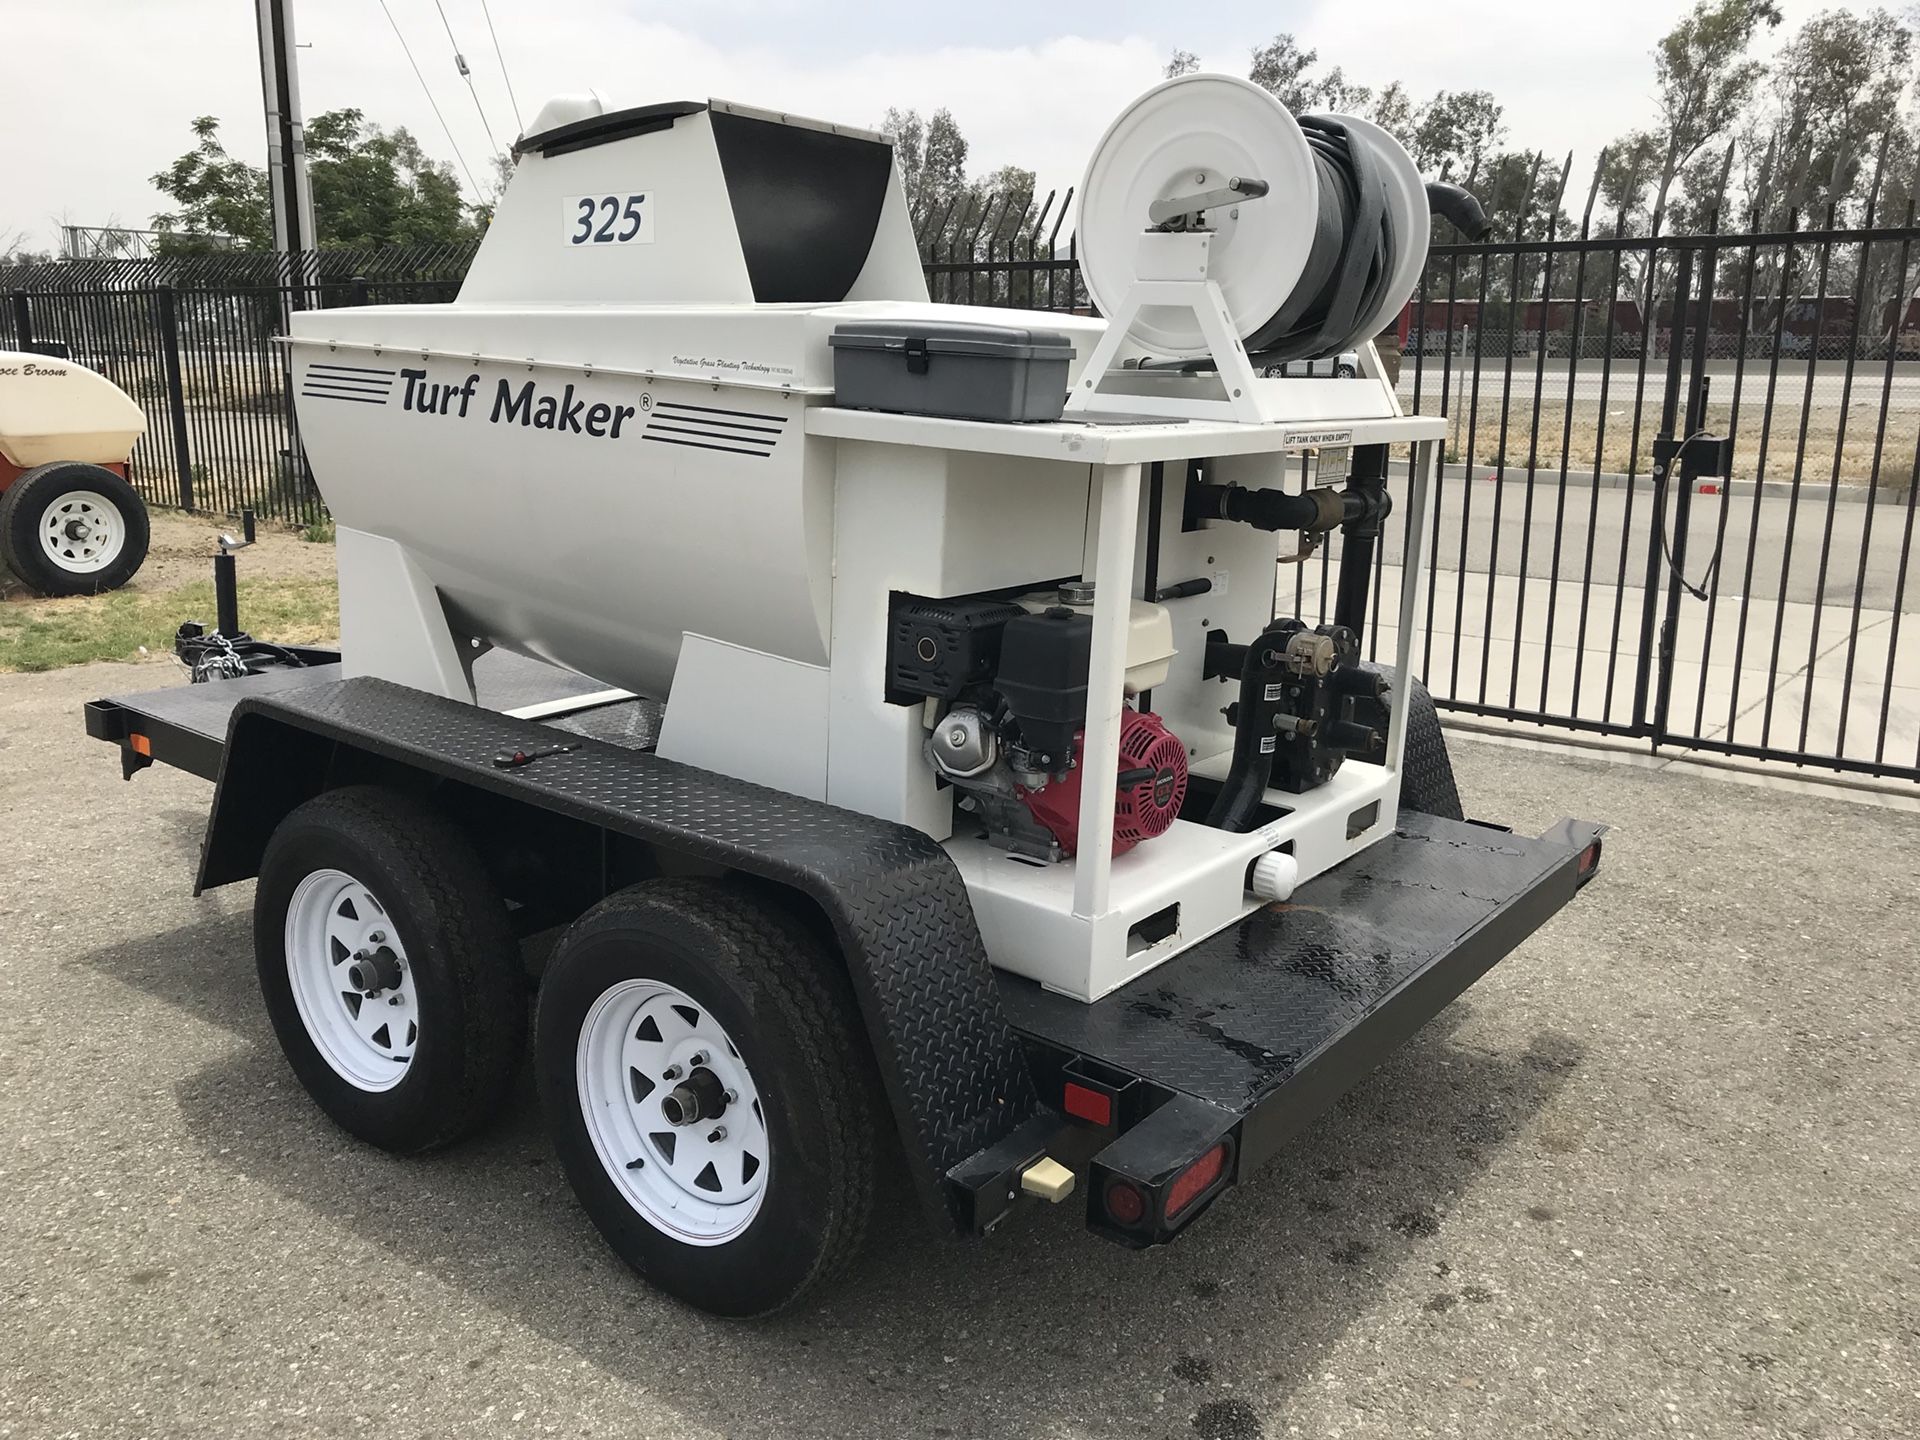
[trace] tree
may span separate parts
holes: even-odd
[[[1301,114],[1314,110],[1317,87],[1307,73],[1318,60],[1318,51],[1301,49],[1291,34],[1281,32],[1265,45],[1254,48],[1249,73],[1250,80],[1275,95],[1292,113]]]
[[[1413,130],[1415,114],[1414,106],[1404,85],[1396,80],[1384,87],[1373,99],[1368,116],[1384,130],[1405,142]]]
[[[1616,139],[1605,148],[1599,160],[1599,202],[1616,219],[1623,234],[1636,226],[1644,210],[1644,200],[1653,182],[1660,160],[1661,147],[1659,137],[1647,130],[1635,129]]]
[[[899,169],[905,194],[911,203],[918,192],[925,140],[925,124],[916,109],[902,111],[890,106],[879,130],[892,141],[896,163]]]
[[[35,250],[29,247],[24,230],[10,229],[0,230],[0,266],[20,266],[51,262],[54,257],[51,251]]]
[[[1776,106],[1773,136],[1796,173],[1804,173],[1804,189],[1789,202],[1801,205],[1844,204],[1871,174],[1882,145],[1903,128],[1902,104],[1912,76],[1914,34],[1883,9],[1864,14],[1833,10],[1813,16],[1780,51],[1774,65],[1772,91]]]
[[[1165,78],[1174,78],[1197,71],[1199,67],[1198,57],[1192,52],[1182,49],[1174,49],[1163,72]]]
[[[1651,222],[1656,231],[1661,225],[1674,182],[1682,167],[1711,140],[1728,134],[1748,105],[1766,67],[1747,55],[1758,28],[1779,26],[1782,18],[1775,0],[1697,0],[1693,9],[1654,48],[1656,88],[1661,117],[1658,133],[1661,157]]]
[[[916,110],[889,109],[880,129],[893,140],[909,211],[916,222],[953,201],[965,187],[965,164],[969,146],[949,111],[943,107],[924,122]]]
[[[1341,67],[1335,66],[1314,86],[1314,108],[1333,112],[1364,115],[1373,98],[1372,88],[1348,82]]]
[[[451,168],[428,157],[405,127],[389,131],[366,123],[360,110],[347,108],[318,115],[305,129],[318,242],[323,246],[344,247],[430,244],[472,238],[475,228]]]
[[[1479,175],[1490,153],[1504,136],[1503,109],[1487,91],[1441,91],[1414,113],[1412,131],[1404,137],[1417,164],[1430,174],[1447,176],[1462,184]]]
[[[195,253],[236,243],[246,248],[271,249],[273,239],[266,171],[228,155],[220,141],[217,117],[199,116],[191,123],[197,144],[164,171],[152,177],[152,184],[179,204],[180,211],[153,216],[153,227],[161,233],[154,247],[159,254]]]
[[[465,203],[450,167],[430,159],[405,128],[388,131],[367,123],[361,110],[349,108],[317,115],[305,128],[318,246],[325,248],[456,242],[475,236],[475,211]],[[157,252],[164,255],[238,246],[268,250],[274,243],[266,171],[229,155],[220,142],[216,117],[202,116],[192,122],[197,144],[152,180],[180,208],[154,217]]]

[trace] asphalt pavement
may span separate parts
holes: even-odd
[[[557,1172],[525,1081],[497,1128],[475,1143],[427,1160],[397,1160],[350,1142],[316,1113],[287,1074],[257,1000],[248,943],[249,886],[190,896],[208,786],[158,769],[122,785],[113,751],[82,736],[81,701],[166,680],[160,667],[101,666],[0,680],[0,829],[10,853],[0,898],[0,1437],[247,1436],[1261,1436],[1909,1436],[1920,1432],[1920,1146],[1914,972],[1920,815],[1688,774],[1456,740],[1457,762],[1472,811],[1534,831],[1566,813],[1614,823],[1601,880],[1173,1248],[1133,1255],[1086,1235],[1067,1206],[976,1245],[934,1239],[896,1202],[857,1273],[806,1311],[754,1326],[711,1321],[651,1294],[600,1245]]]

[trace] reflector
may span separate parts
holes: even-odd
[[[1069,1080],[1064,1086],[1063,1107],[1067,1114],[1090,1123],[1103,1126],[1112,1123],[1112,1097]]]
[[[1227,1155],[1227,1142],[1220,1141],[1178,1176],[1168,1189],[1165,1212],[1167,1219],[1171,1220],[1214,1184],[1224,1171]]]

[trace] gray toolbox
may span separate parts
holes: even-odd
[[[956,322],[859,321],[837,325],[828,341],[834,352],[835,404],[841,407],[1001,422],[1056,421],[1062,414],[1073,347],[1063,333],[1010,326]]]

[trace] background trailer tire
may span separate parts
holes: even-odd
[[[877,1138],[887,1129],[858,1012],[840,960],[788,915],[747,891],[716,882],[674,879],[640,884],[609,897],[576,922],[556,949],[542,983],[536,1023],[535,1063],[550,1136],[581,1203],[610,1246],[648,1281],[702,1310],[739,1318],[778,1311],[849,1264],[863,1241],[875,1198]]]
[[[280,1044],[301,1083],[328,1117],[362,1140],[401,1154],[427,1150],[469,1136],[499,1112],[525,1046],[528,990],[505,906],[472,845],[453,824],[404,794],[366,785],[329,792],[294,809],[275,830],[263,858],[255,900],[254,943],[263,998]]]
[[[42,594],[59,597],[94,594],[120,588],[140,569],[149,548],[149,521],[145,504],[125,479],[100,465],[55,461],[26,471],[0,494],[0,558],[15,575]]]

